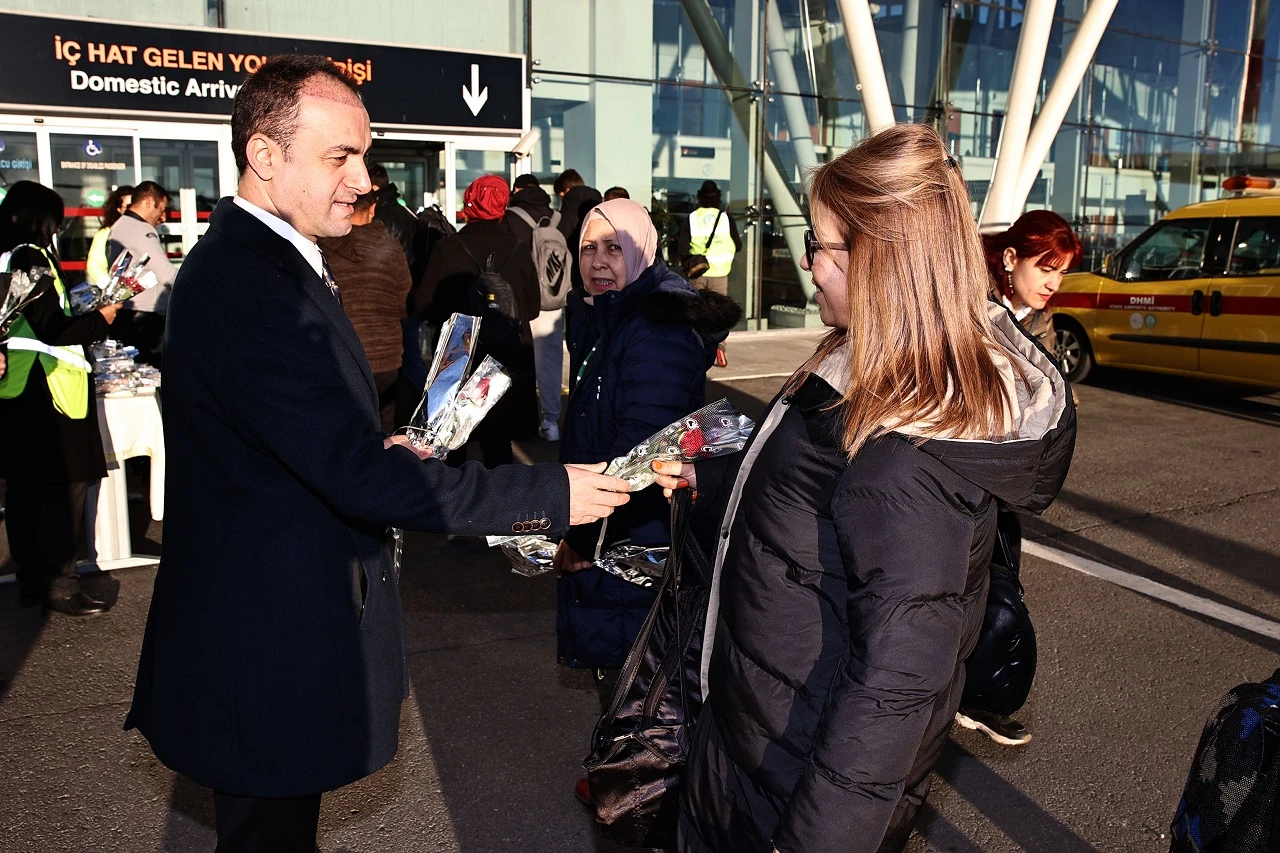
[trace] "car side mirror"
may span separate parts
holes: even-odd
[[[1110,275],[1113,273],[1114,265],[1114,253],[1108,253],[1103,256],[1101,263],[1101,272],[1106,275]]]

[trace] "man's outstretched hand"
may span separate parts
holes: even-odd
[[[628,502],[630,485],[623,479],[601,474],[607,464],[602,462],[593,465],[565,464],[570,486],[570,525],[574,526],[593,522],[609,515],[618,507]]]

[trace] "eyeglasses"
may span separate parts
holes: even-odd
[[[838,244],[830,243],[825,244],[817,239],[814,230],[806,230],[803,237],[805,245],[805,253],[807,261],[810,267],[813,266],[816,254],[819,250],[824,249],[831,251],[849,251],[849,245],[842,243]]]

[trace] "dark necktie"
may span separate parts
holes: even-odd
[[[327,259],[324,259],[322,253],[322,278],[326,286],[341,306],[342,302],[339,288],[329,266]]]

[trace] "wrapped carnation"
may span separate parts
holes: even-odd
[[[79,316],[87,314],[106,306],[124,302],[143,292],[156,286],[159,282],[154,273],[144,269],[149,259],[145,254],[134,263],[131,253],[126,251],[121,253],[111,265],[107,282],[100,287],[85,282],[70,289],[68,294],[73,314]]]
[[[492,536],[485,538],[489,547],[499,547],[507,557],[514,573],[529,577],[534,577],[553,570],[552,561],[557,549],[557,544],[547,537],[538,535],[522,535],[520,536]]]
[[[0,340],[6,338],[10,328],[20,315],[21,311],[34,301],[33,291],[41,276],[50,274],[47,269],[38,267],[25,271],[15,271],[0,275]]]
[[[661,430],[623,456],[614,459],[603,473],[626,479],[634,493],[656,482],[651,463],[658,460],[676,460],[690,462],[741,451],[755,425],[751,420],[737,411],[725,398],[704,407]],[[624,543],[617,544],[600,554],[593,564],[622,579],[643,587],[652,587],[661,576],[669,550],[667,546],[647,547]],[[550,571],[557,544],[543,535],[488,537],[489,547],[501,547],[516,573],[531,577]]]
[[[475,428],[511,386],[512,381],[499,362],[487,355],[454,396],[451,404],[445,407],[426,428],[409,427],[406,432],[415,446],[431,449],[434,456],[443,457],[465,445]]]
[[[406,430],[410,438],[419,447],[433,446],[454,402],[466,379],[478,337],[480,319],[469,315],[454,313],[442,327],[422,398]]]
[[[654,484],[656,477],[651,464],[657,460],[690,462],[741,451],[755,425],[753,421],[737,411],[726,399],[721,398],[661,430],[623,456],[618,457],[611,461],[604,473],[627,480],[633,492]]]
[[[630,583],[646,588],[652,588],[660,580],[670,546],[647,547],[621,543],[603,552],[594,565]],[[485,540],[490,547],[499,547],[508,559],[513,572],[528,577],[536,577],[552,570],[557,543],[542,535],[523,535],[519,536],[490,536]]]

